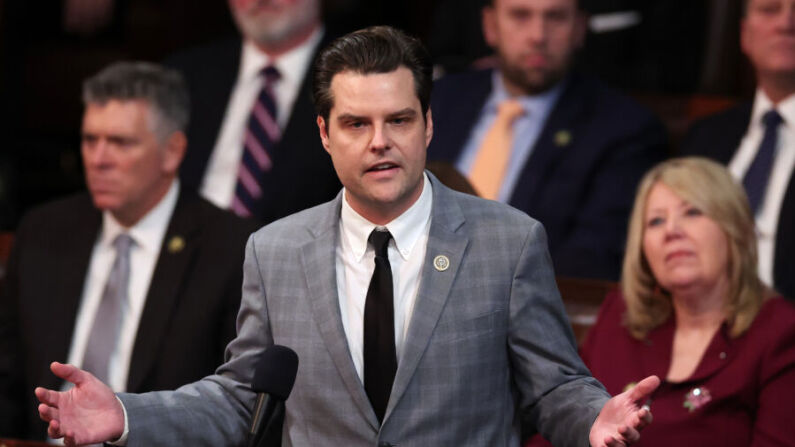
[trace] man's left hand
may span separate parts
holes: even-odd
[[[645,403],[660,384],[660,379],[655,376],[649,376],[630,389],[610,399],[601,410],[590,431],[589,439],[592,447],[611,447],[626,446],[640,439],[640,431],[653,420],[649,407]]]

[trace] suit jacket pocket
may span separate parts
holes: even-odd
[[[482,315],[458,320],[456,319],[447,319],[439,323],[434,332],[433,343],[456,343],[465,340],[487,336],[493,336],[501,333],[505,333],[506,328],[504,310],[500,309]]]

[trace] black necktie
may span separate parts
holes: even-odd
[[[743,179],[743,184],[747,193],[752,212],[756,214],[763,200],[774,160],[778,126],[782,122],[782,118],[774,108],[763,115],[762,121],[765,126],[765,130],[763,138],[758,149],[757,153]]]
[[[392,274],[387,251],[391,235],[388,231],[379,231],[375,229],[370,235],[368,241],[375,251],[375,267],[366,297],[364,316],[364,341],[363,346],[364,368],[364,384],[366,392],[379,421],[383,421],[397,367],[393,310],[393,295]]]

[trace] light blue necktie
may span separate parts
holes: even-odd
[[[107,280],[103,293],[88,340],[84,357],[82,367],[93,374],[108,385],[109,375],[110,358],[118,343],[125,312],[128,307],[128,290],[130,271],[130,249],[134,242],[128,234],[121,234],[113,241],[116,251],[116,257]]]

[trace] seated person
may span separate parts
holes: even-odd
[[[795,307],[765,287],[758,277],[754,221],[743,189],[721,165],[703,158],[690,157],[665,161],[646,174],[638,190],[630,223],[620,292],[611,293],[604,302],[597,321],[580,353],[595,377],[613,394],[652,373],[665,378],[649,402],[655,422],[647,427],[640,446],[698,445],[703,446],[795,445],[795,426],[792,422],[792,406],[795,401]]]
[[[245,243],[256,224],[219,209],[181,185],[177,178],[187,143],[184,131],[189,119],[187,89],[179,73],[147,62],[116,62],[85,81],[83,89],[82,159],[88,191],[31,209],[18,227],[0,295],[0,437],[44,439],[47,426],[37,418],[38,402],[31,391],[36,384],[58,389],[71,387],[48,371],[53,359],[73,363],[90,371],[115,391],[142,392],[175,388],[210,374],[223,362],[225,346],[236,336],[235,322],[241,299],[242,267]]]
[[[583,40],[587,20],[577,0],[491,0],[483,10],[483,33],[497,54],[498,66],[492,70],[479,70],[448,76],[435,83],[431,104],[435,133],[428,149],[428,161],[448,161],[467,177],[481,197],[507,203],[540,221],[547,231],[549,251],[557,275],[615,281],[619,277],[627,220],[632,204],[632,194],[643,174],[666,155],[667,137],[661,124],[648,110],[593,78],[575,70],[575,55]]]

